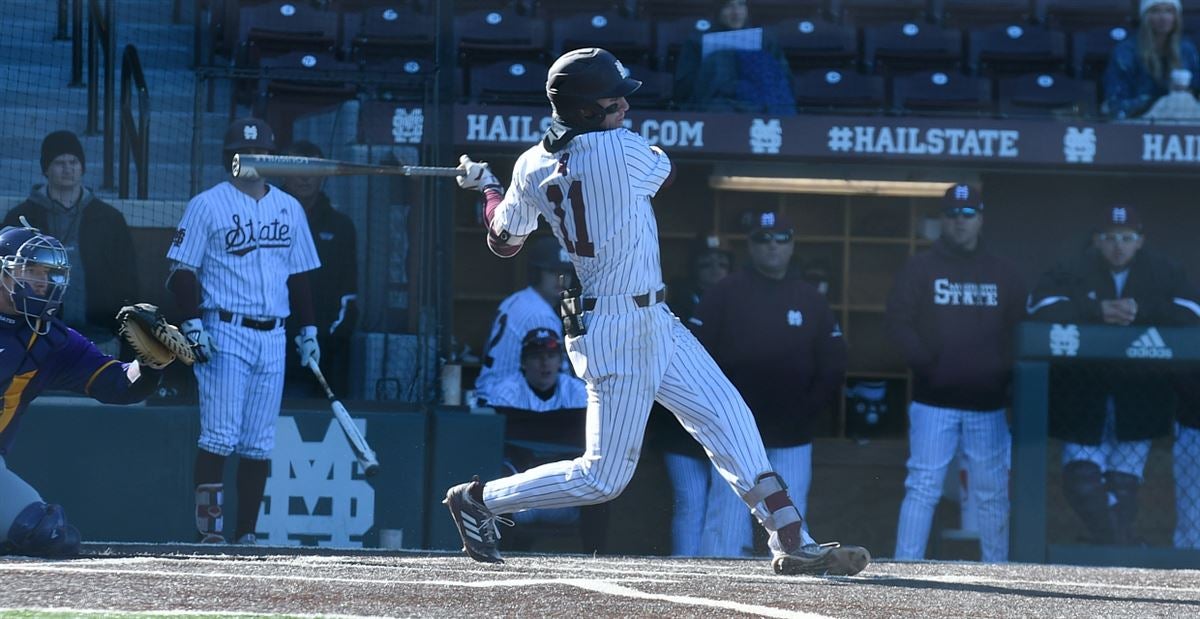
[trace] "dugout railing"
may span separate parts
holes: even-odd
[[[1176,548],[1161,534],[1157,539],[1122,545],[1089,543],[1080,538],[1050,534],[1052,518],[1071,523],[1077,515],[1063,513],[1062,502],[1052,491],[1061,472],[1061,464],[1055,457],[1062,444],[1051,436],[1052,376],[1061,376],[1058,368],[1088,366],[1120,370],[1169,373],[1175,381],[1196,379],[1195,367],[1200,367],[1200,329],[1184,327],[1113,326],[1039,323],[1024,323],[1018,329],[1013,389],[1010,560],[1022,562],[1193,569],[1200,567],[1200,550]],[[1169,488],[1164,492],[1143,497],[1142,512],[1166,526],[1174,526],[1176,505],[1165,498],[1175,496]],[[1153,473],[1148,468],[1145,485],[1175,485],[1168,467],[1159,466]],[[1171,435],[1155,439],[1153,449],[1160,460],[1171,457]],[[1145,342],[1153,344],[1149,353]]]

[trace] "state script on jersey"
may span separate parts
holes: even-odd
[[[662,150],[654,149],[639,135],[623,128],[585,133],[574,137],[563,150],[551,154],[539,143],[523,153],[514,166],[512,182],[492,221],[493,231],[524,236],[536,230],[538,214],[545,218],[573,263],[586,296],[634,295],[660,290],[662,283],[657,225],[650,201],[670,174],[671,162]]]
[[[167,254],[167,258],[196,269],[202,285],[201,308],[223,310],[251,316],[287,317],[289,313],[287,280],[290,275],[319,268],[320,264],[303,208],[296,200],[277,187],[269,185],[267,194],[257,201],[228,182],[223,182],[195,196],[189,203]]]

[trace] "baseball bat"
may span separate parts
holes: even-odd
[[[444,176],[451,177],[464,174],[459,168],[445,167],[367,164],[312,157],[281,155],[242,154],[233,155],[232,172],[234,177],[252,179],[267,176],[283,177],[304,176],[314,176],[318,177],[354,175]]]
[[[379,464],[375,453],[371,448],[346,409],[332,391],[318,365],[310,361],[307,365],[319,382],[331,404],[332,411],[348,440],[355,454],[357,461],[367,477],[372,477],[378,472]]]

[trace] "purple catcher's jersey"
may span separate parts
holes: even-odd
[[[126,374],[128,365],[101,352],[87,339],[57,319],[52,319],[48,333],[41,336],[28,327],[24,319],[0,314],[0,423],[0,456],[6,455],[14,440],[21,417],[31,401],[45,390],[64,390],[86,395],[105,403],[126,404],[143,400],[153,387],[148,377],[144,376],[135,383],[131,383]]]

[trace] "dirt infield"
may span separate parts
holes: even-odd
[[[86,557],[66,562],[9,557],[0,558],[0,617],[194,615],[377,616],[400,617],[709,617],[754,616],[797,618],[844,617],[1175,617],[1200,615],[1200,571],[958,563],[877,563],[857,577],[778,577],[765,561],[523,555],[510,557],[505,565],[484,566],[456,554],[266,548],[167,546],[109,546],[89,543]]]

